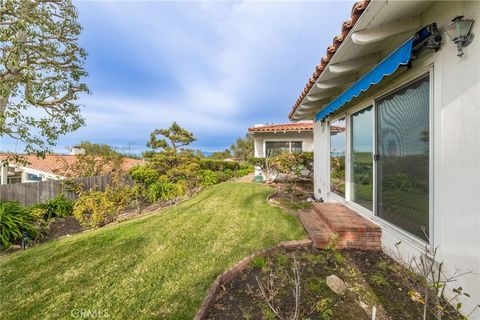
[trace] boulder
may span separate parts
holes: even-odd
[[[331,275],[326,278],[326,283],[329,288],[333,291],[338,294],[343,294],[347,289],[345,282],[337,276],[335,275]]]

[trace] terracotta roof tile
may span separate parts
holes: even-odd
[[[326,51],[326,55],[321,58],[320,64],[315,67],[315,70],[312,76],[307,83],[301,93],[299,97],[296,101],[289,115],[290,120],[291,119],[305,97],[318,79],[328,63],[331,59],[349,33],[352,28],[358,20],[368,5],[371,0],[362,0],[354,4],[351,13],[351,18],[345,21],[342,25],[341,34],[334,37],[333,40],[332,45],[328,46]]]
[[[303,122],[298,122],[296,123],[282,124],[266,125],[258,127],[249,128],[248,130],[250,133],[255,132],[266,132],[287,131],[313,131],[313,123],[309,122],[307,123]]]
[[[44,172],[56,175],[61,175],[62,170],[64,172],[65,164],[68,166],[76,162],[76,156],[72,155],[47,154],[44,158],[40,158],[35,155],[24,155],[28,163],[25,167]],[[123,170],[127,170],[137,165],[143,164],[143,160],[134,159],[128,158],[124,158],[122,166]],[[8,155],[6,154],[0,154],[0,161],[6,159]]]

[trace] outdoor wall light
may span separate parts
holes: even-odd
[[[463,56],[464,52],[463,53],[463,48],[468,46],[473,40],[474,35],[470,31],[475,20],[467,19],[463,19],[463,16],[458,16],[453,19],[451,24],[446,27],[446,32],[449,37],[457,46],[458,53],[457,56],[459,57]]]

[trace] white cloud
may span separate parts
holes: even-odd
[[[162,75],[168,74],[175,83],[175,88],[167,92],[137,95],[124,91],[109,90],[107,84],[82,101],[87,106],[84,110],[88,127],[80,130],[78,137],[94,140],[94,135],[135,137],[146,134],[154,128],[165,127],[173,121],[178,121],[194,132],[216,134],[220,137],[230,136],[232,143],[236,137],[243,135],[249,125],[263,121],[276,122],[286,122],[288,111],[333,37],[340,31],[341,22],[349,17],[352,2],[116,2],[79,2],[81,17],[85,22],[85,36],[94,39],[108,26],[115,34],[101,35],[121,43],[122,51],[110,54],[126,56],[130,67],[147,70],[159,75],[158,86],[162,88]],[[95,59],[95,47],[89,49],[91,59]],[[143,79],[131,79],[133,83]],[[226,145],[218,145],[219,150]]]

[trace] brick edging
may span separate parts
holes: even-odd
[[[296,240],[280,242],[279,244],[270,248],[258,251],[242,259],[229,269],[217,277],[209,289],[208,293],[196,314],[194,320],[204,320],[222,285],[223,285],[229,281],[235,276],[245,270],[250,264],[253,259],[258,256],[266,256],[278,252],[283,249],[293,249],[309,247],[313,247],[313,241],[310,239],[305,239],[301,240]]]

